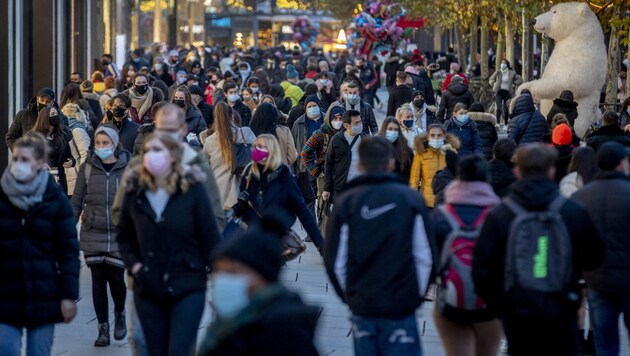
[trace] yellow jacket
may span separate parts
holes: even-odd
[[[458,138],[451,134],[446,134],[445,143],[439,150],[437,150],[428,146],[428,136],[426,132],[417,136],[414,141],[414,145],[416,153],[413,160],[409,182],[412,189],[417,189],[420,185],[420,191],[426,203],[427,207],[433,208],[435,199],[431,185],[433,178],[438,171],[446,167],[445,156],[445,151],[451,149],[456,151],[460,144]]]

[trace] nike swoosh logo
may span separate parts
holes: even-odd
[[[361,217],[365,220],[371,220],[391,210],[396,208],[396,204],[395,203],[391,203],[386,205],[369,210],[368,206],[364,205],[361,209]]]

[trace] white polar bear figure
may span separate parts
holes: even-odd
[[[576,133],[583,135],[589,125],[599,119],[601,114],[598,108],[601,89],[605,82],[607,70],[607,53],[602,28],[596,16],[586,3],[571,2],[558,4],[552,7],[550,11],[537,16],[535,20],[534,29],[541,33],[545,34],[555,41],[555,46],[541,78],[522,84],[519,88],[519,93],[524,89],[528,89],[532,94],[535,100],[541,100],[541,112],[546,116],[553,103],[553,99],[557,98],[563,90],[571,90],[577,103],[578,117],[575,124]]]

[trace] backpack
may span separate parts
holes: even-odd
[[[465,224],[456,212],[452,204],[437,206],[451,227],[451,231],[447,237],[441,254],[439,283],[440,289],[438,296],[438,309],[443,316],[457,322],[467,323],[481,321],[488,315],[485,303],[476,293],[472,277],[473,254],[481,228],[491,208],[487,207],[482,210],[471,225]]]
[[[508,310],[516,315],[532,317],[541,316],[553,319],[560,319],[575,313],[580,302],[580,298],[576,290],[570,286],[573,270],[573,256],[571,239],[560,211],[567,201],[559,193],[543,211],[529,211],[509,197],[502,200],[515,215],[510,225],[505,257],[504,288]]]

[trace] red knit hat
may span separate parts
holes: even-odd
[[[572,140],[572,133],[570,127],[563,123],[554,128],[552,135],[552,140],[553,144],[558,145],[567,145],[571,144]]]

